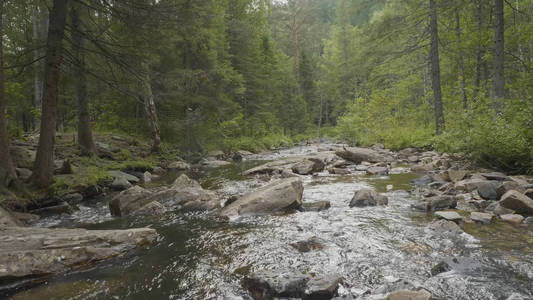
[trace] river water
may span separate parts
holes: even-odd
[[[434,218],[430,215],[412,211],[409,206],[416,202],[418,195],[409,182],[420,175],[408,173],[393,174],[386,177],[369,177],[359,174],[348,176],[329,175],[325,172],[317,175],[304,177],[304,202],[331,201],[331,209],[320,212],[302,212],[288,215],[247,218],[228,222],[206,213],[170,213],[163,217],[153,218],[111,218],[105,202],[83,207],[68,220],[56,218],[43,219],[39,225],[50,226],[75,226],[93,229],[114,229],[149,226],[157,229],[162,238],[149,249],[101,265],[94,269],[53,278],[41,286],[16,294],[13,299],[250,299],[239,283],[245,275],[258,270],[287,270],[322,276],[340,274],[345,280],[338,293],[346,299],[378,299],[397,286],[424,288],[440,299],[533,299],[533,227],[518,227],[497,222],[491,225],[466,224],[462,234],[444,234],[428,230],[427,226]],[[247,161],[218,169],[193,174],[205,187],[217,190],[223,197],[248,192],[264,183],[261,178],[246,178],[241,176],[242,171],[266,161],[318,151],[316,146],[304,146],[250,157]],[[389,197],[389,207],[349,208],[348,203],[356,190],[370,186],[386,193]],[[289,244],[314,238],[322,245],[321,249],[301,253]],[[443,260],[449,262],[453,270],[434,276],[429,273],[432,267]]]

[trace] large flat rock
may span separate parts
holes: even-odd
[[[151,244],[157,237],[157,232],[153,229],[145,228],[122,230],[96,230],[74,229],[57,229],[22,227],[5,227],[0,229],[0,290],[16,287],[22,285],[30,284],[32,280],[38,280],[43,277],[63,273],[85,267],[90,267],[98,262],[122,255],[133,249]]]
[[[226,217],[241,215],[266,215],[288,211],[294,209],[298,209],[302,204],[303,184],[301,178],[288,178],[273,181],[255,191],[245,195],[235,201],[222,209],[221,214]]]
[[[343,159],[357,163],[360,163],[364,161],[374,163],[382,162],[386,160],[385,157],[378,152],[372,149],[355,147],[348,147],[341,150],[336,151],[336,154]]]
[[[501,206],[508,209],[514,210],[516,213],[533,214],[533,200],[527,196],[519,192],[514,190],[510,190],[502,196],[500,203]]]

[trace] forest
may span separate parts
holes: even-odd
[[[200,1],[182,0],[68,1],[3,1],[2,51],[1,136],[2,171],[16,177],[7,152],[9,140],[41,133],[32,180],[39,186],[51,185],[55,133],[78,133],[75,141],[82,155],[96,154],[93,132],[116,132],[150,139],[155,153],[171,148],[186,152],[257,150],[290,145],[293,141],[325,137],[338,138],[355,145],[382,143],[393,149],[416,147],[468,153],[476,160],[497,168],[517,172],[530,170],[533,162],[531,112],[533,49],[532,2],[527,0],[507,1],[411,1],[319,0],[281,1],[251,0]]]
[[[533,0],[0,0],[0,299],[222,299],[253,300],[296,299],[422,300],[451,299],[533,299],[533,28]]]

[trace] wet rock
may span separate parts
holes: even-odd
[[[500,172],[492,172],[490,173],[482,173],[478,174],[480,175],[488,180],[499,181],[510,181],[511,179],[511,178],[504,174]]]
[[[533,216],[529,216],[531,217],[527,217],[523,222],[525,224],[533,224]]]
[[[414,204],[412,207],[418,210],[425,211],[438,211],[448,209],[456,208],[457,204],[457,199],[455,196],[443,195],[439,195],[435,196],[432,196],[417,204]]]
[[[513,214],[516,212],[514,210],[508,209],[504,207],[502,207],[499,203],[495,203],[495,206],[493,210],[492,211],[495,215],[500,216],[498,215]]]
[[[132,185],[126,178],[122,177],[116,177],[113,181],[110,186],[110,188],[116,191],[121,191],[129,189]]]
[[[362,207],[371,206],[384,205],[388,205],[388,199],[386,196],[378,194],[377,192],[371,189],[361,189],[355,193],[349,205],[351,207]]]
[[[162,176],[166,174],[167,172],[166,170],[161,167],[155,167],[153,170],[153,174],[155,174],[159,176]]]
[[[291,246],[297,250],[302,253],[310,252],[311,251],[320,250],[324,248],[323,241],[322,241],[316,237],[313,237],[309,239],[304,241],[299,241],[295,243],[290,244],[290,247]]]
[[[422,289],[423,290],[415,291],[403,290],[394,292],[389,294],[385,299],[386,300],[430,300],[432,295],[432,294],[427,291]]]
[[[489,213],[473,212],[472,212],[470,216],[470,217],[474,222],[484,224],[490,224],[492,220],[493,216],[493,215]]]
[[[332,164],[332,167],[335,168],[343,168],[347,167],[350,163],[345,160],[341,159],[338,160]]]
[[[356,171],[365,171],[369,169],[369,166],[367,165],[360,164],[362,165],[358,165],[355,167]]]
[[[478,189],[481,186],[487,185],[489,181],[484,179],[474,178],[469,178],[471,179],[467,179],[456,182],[455,185],[456,190],[460,191],[471,192]]]
[[[85,188],[82,192],[82,194],[86,199],[98,196],[104,193],[104,192],[101,186],[97,184],[93,185],[91,185]]]
[[[127,173],[120,171],[108,171],[108,175],[114,179],[114,180],[119,179],[123,179],[131,183],[135,184],[139,183],[140,179],[137,177]]]
[[[446,261],[442,261],[433,267],[430,272],[432,276],[435,276],[439,274],[447,272],[452,270],[452,268]]]
[[[156,201],[162,204],[167,208],[173,210],[185,210],[192,211],[211,210],[220,207],[220,200],[214,192],[203,189],[197,181],[191,179],[184,174],[183,174],[175,180],[173,184],[165,189],[154,194],[148,198],[148,202]]]
[[[61,197],[62,200],[71,205],[76,205],[82,202],[84,199],[83,195],[79,193],[69,193],[62,196]]]
[[[165,214],[167,211],[165,207],[160,203],[156,201],[152,201],[146,205],[134,211],[132,214],[137,216],[141,215],[148,216],[157,216]]]
[[[300,206],[300,211],[305,212],[317,212],[327,210],[331,207],[331,205],[329,201],[317,201],[319,202],[303,203],[302,204],[301,208]]]
[[[297,174],[302,175],[309,175],[314,173],[323,171],[325,166],[323,162],[319,160],[315,160],[305,159],[300,162],[296,164],[292,167],[292,171]]]
[[[497,189],[497,194],[500,199],[508,192],[512,190],[514,190],[520,193],[525,193],[526,189],[521,185],[518,183],[514,181],[506,181],[501,184]]]
[[[503,221],[514,224],[521,224],[524,219],[524,217],[520,215],[516,214],[508,214],[504,215],[500,215],[500,217]]]
[[[352,147],[348,147],[341,150],[336,151],[336,154],[343,159],[357,163],[360,163],[364,161],[375,163],[385,161],[385,157],[384,157],[378,152],[374,150],[365,148]]]
[[[296,298],[304,300],[319,299],[331,299],[336,296],[337,292],[338,286],[342,281],[341,277],[336,275],[326,276],[319,276],[311,277],[310,275],[292,271],[268,271],[267,270],[257,272],[243,279],[242,282],[243,287],[248,291],[254,300],[271,300],[281,298]]]
[[[30,210],[30,213],[42,216],[48,216],[62,214],[72,214],[74,210],[68,203],[64,202],[53,206],[44,207],[32,210]]]
[[[498,182],[488,181],[489,182],[484,182],[477,185],[477,191],[480,197],[481,196],[483,199],[488,200],[495,200],[499,199],[498,196],[497,190],[498,186]]]
[[[91,267],[98,262],[119,256],[133,249],[151,244],[157,237],[156,230],[145,228],[125,230],[96,230],[92,231],[83,229],[52,229],[29,227],[7,227],[0,229],[0,281],[0,290],[7,287],[14,288],[30,284],[32,280],[39,281],[42,277],[66,272],[81,267]]]
[[[301,178],[289,178],[276,180],[262,187],[257,190],[243,196],[234,202],[222,209],[221,215],[225,216],[248,215],[267,215],[280,212],[284,212],[299,208],[302,204],[303,184]]]
[[[524,194],[528,197],[532,199],[533,199],[533,189],[527,189],[525,193]]]
[[[512,190],[504,194],[499,202],[502,207],[513,210],[517,213],[529,214],[533,214],[533,200],[525,195],[517,191]]]
[[[405,290],[414,289],[415,287],[412,282],[402,279],[397,279],[397,280],[387,283],[381,286],[375,290],[374,289],[373,294],[388,294],[395,291],[401,290]]]
[[[460,170],[450,170],[446,171],[450,180],[450,181],[455,183],[460,181],[464,179],[469,173],[468,171]]]
[[[458,234],[463,232],[459,226],[454,222],[441,219],[433,222],[429,224],[427,228],[431,231],[441,234],[454,234],[452,235]]]
[[[224,159],[225,157],[225,153],[223,151],[219,150],[214,150],[216,151],[210,151],[208,154],[209,157],[213,157],[217,159]]]
[[[237,162],[241,161],[247,156],[253,155],[254,154],[248,151],[240,150],[232,154],[232,160],[233,160]]]
[[[436,181],[431,183],[428,186],[429,188],[434,189],[439,189],[447,183],[443,181]]]
[[[330,174],[343,175],[349,175],[351,172],[348,170],[347,169],[335,168],[331,167],[333,168],[329,168],[328,171]]]
[[[124,191],[123,191],[112,199],[109,204],[110,211],[113,216],[125,216],[153,201],[148,198],[152,196],[152,192],[149,191],[139,186],[134,186]]]
[[[429,175],[425,175],[419,178],[414,179],[410,182],[414,185],[419,186],[423,186],[428,185],[432,182],[434,181],[433,177]]]
[[[407,157],[408,162],[412,163],[416,163],[419,162],[419,157],[415,155]]]
[[[187,163],[183,161],[176,161],[169,163],[167,167],[168,170],[181,171],[189,170],[190,169],[190,165]]]
[[[207,160],[202,163],[203,166],[209,168],[219,168],[225,166],[231,165],[231,163],[227,161],[215,160]]]
[[[450,221],[457,222],[455,223],[460,222],[462,221],[462,217],[456,212],[452,211],[438,211],[440,212],[436,212],[435,215],[438,219],[444,219]]]
[[[146,171],[145,173],[144,171],[142,178],[142,182],[146,184],[146,183],[150,183],[152,180],[153,176],[150,172]]]
[[[3,227],[14,227],[23,226],[23,223],[18,219],[11,213],[4,209],[5,208],[0,207],[0,228]]]
[[[389,171],[388,168],[384,167],[371,167],[366,170],[366,171],[368,175],[372,175],[383,176],[388,175]]]

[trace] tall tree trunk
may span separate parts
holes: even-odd
[[[475,16],[476,18],[478,35],[475,53],[476,61],[475,60],[474,80],[473,101],[476,101],[478,98],[481,86],[482,66],[482,58],[483,52],[482,54],[481,40],[480,36],[481,36],[483,30],[482,7],[482,0],[476,0],[475,6],[476,4]]]
[[[456,30],[458,54],[458,63],[460,86],[462,97],[463,104],[463,108],[466,109],[468,105],[468,102],[466,90],[466,86],[465,69],[463,56],[462,43],[461,32],[459,7],[457,7],[455,11],[456,23]]]
[[[161,146],[160,131],[157,113],[153,94],[151,86],[151,81],[148,64],[142,62],[142,67],[144,74],[143,79],[141,83],[142,89],[142,99],[144,103],[145,109],[148,119],[151,133],[152,141],[152,152],[161,152]]]
[[[38,3],[35,3],[32,14],[33,39],[33,45],[35,48],[33,51],[33,56],[34,60],[38,60],[40,56],[40,52],[38,48],[40,37],[40,28],[41,23],[39,17],[39,8]],[[34,107],[39,110],[41,109],[42,90],[41,71],[41,64],[37,62],[34,65]]]
[[[4,87],[4,78],[3,55],[3,21],[4,1],[0,1],[0,6],[0,187],[4,186],[8,187],[13,180],[16,179],[16,172],[10,155],[9,138],[7,129],[6,110]]]
[[[436,134],[439,135],[444,131],[445,125],[442,100],[442,95],[440,77],[440,64],[439,60],[438,39],[437,11],[436,9],[435,0],[429,0],[430,6],[430,20],[431,42],[430,58],[431,64],[431,75],[434,100],[434,108],[436,127]]]
[[[501,105],[503,104],[503,99],[505,96],[505,86],[504,63],[504,11],[503,0],[494,0],[495,7],[494,14],[494,59],[493,94],[495,101],[496,108],[497,110],[501,109]]]
[[[80,9],[84,9],[79,4],[73,3],[70,11],[72,27],[71,31],[72,37],[72,44],[73,52],[76,63],[75,69],[77,74],[76,83],[76,94],[78,110],[78,144],[82,155],[89,156],[96,153],[96,147],[94,143],[90,122],[90,117],[89,104],[87,94],[87,83],[85,73],[85,56],[83,52],[84,46],[84,42],[80,17]]]
[[[58,110],[58,87],[60,75],[60,68],[62,61],[62,43],[64,36],[68,0],[54,0],[53,6],[49,18],[49,28],[46,49],[45,70],[43,96],[42,102],[43,108],[41,123],[40,134],[32,180],[38,187],[47,187],[53,182],[54,160],[54,149]]]

